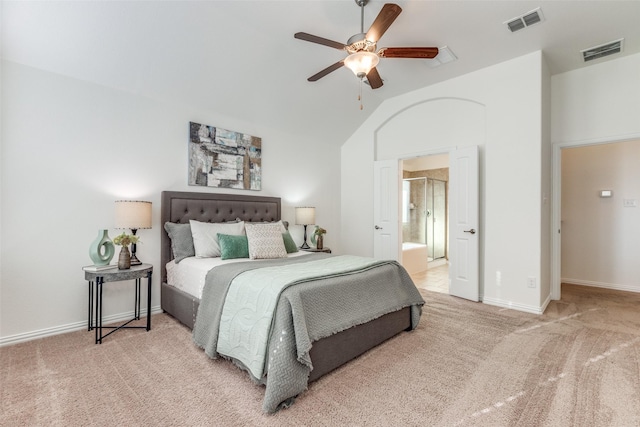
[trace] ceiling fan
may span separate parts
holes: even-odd
[[[438,53],[438,47],[393,47],[383,48],[376,52],[378,41],[399,15],[402,10],[399,5],[391,3],[385,4],[367,32],[364,32],[364,7],[370,0],[354,0],[361,9],[361,32],[350,37],[345,44],[302,32],[295,33],[294,37],[298,39],[331,47],[337,49],[346,51],[349,55],[344,59],[328,67],[308,78],[308,81],[313,82],[346,65],[356,76],[362,80],[365,78],[373,90],[379,88],[384,84],[376,68],[380,58],[414,58],[425,59],[434,58]]]

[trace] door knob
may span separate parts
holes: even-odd
[[[374,228],[377,230],[381,230],[383,228],[377,225],[376,224]]]
[[[475,234],[476,232],[476,230],[475,229],[471,229],[469,230],[464,230],[465,233]]]

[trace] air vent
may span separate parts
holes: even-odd
[[[457,57],[448,46],[439,47],[439,51],[437,56],[427,61],[428,66],[434,68],[447,63],[457,60]]]
[[[623,43],[624,39],[620,39],[605,44],[583,50],[581,50],[582,55],[584,62],[586,62],[607,56],[618,53],[622,52],[623,48]]]
[[[511,32],[515,32],[523,29],[532,25],[542,22],[545,19],[540,8],[537,8],[533,10],[522,15],[507,21],[503,23],[506,24]]]

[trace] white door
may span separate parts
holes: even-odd
[[[399,233],[399,212],[400,208],[399,189],[402,181],[399,172],[399,162],[397,159],[374,162],[374,257],[377,259],[389,259],[399,261],[400,246]]]
[[[474,301],[479,301],[479,223],[478,146],[450,151],[450,171],[449,182],[450,256],[449,277],[450,281],[449,294]]]

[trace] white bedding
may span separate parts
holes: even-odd
[[[237,262],[246,262],[251,261],[247,258],[243,258],[223,260],[219,257],[209,258],[203,258],[189,257],[182,260],[180,263],[176,264],[174,260],[170,261],[166,266],[167,272],[167,284],[175,287],[201,300],[203,286],[204,288],[206,274],[213,268],[220,265]],[[311,252],[299,251],[287,255],[291,257],[314,255]]]

